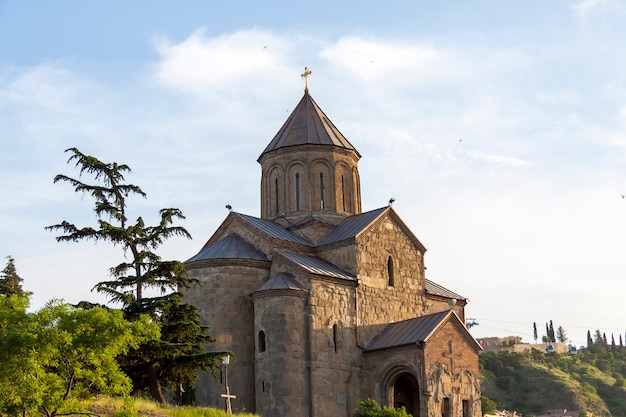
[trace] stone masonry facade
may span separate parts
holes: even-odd
[[[185,263],[191,277],[199,282],[186,292],[187,300],[197,305],[202,319],[217,340],[206,349],[232,351],[235,356],[228,367],[228,387],[235,396],[232,409],[251,411],[265,417],[352,417],[360,399],[371,398],[386,406],[404,407],[415,417],[480,417],[479,346],[464,325],[465,298],[426,279],[424,260],[426,249],[390,205],[362,213],[357,152],[306,92],[300,103],[258,159],[261,166],[261,218],[232,211],[198,253]],[[197,402],[222,408],[226,381],[223,372],[215,377],[203,374],[196,387]]]

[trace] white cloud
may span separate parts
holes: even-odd
[[[393,83],[400,83],[405,85],[428,82],[429,78],[442,76],[447,70],[448,58],[443,52],[433,47],[414,43],[372,40],[355,37],[346,37],[339,40],[320,51],[320,55],[330,66],[335,67],[337,71],[346,71],[348,77],[354,77],[367,83],[382,82],[386,84]]]
[[[165,38],[157,38],[153,44],[160,56],[155,72],[156,79],[164,85],[187,92],[197,92],[200,88],[205,93],[209,90],[221,90],[244,86],[255,87],[269,79],[281,79],[287,76],[287,67],[286,58],[293,47],[292,41],[286,37],[282,37],[270,32],[258,30],[245,30],[212,38],[207,37],[204,29],[199,29],[182,42],[174,43]]]
[[[589,14],[599,10],[603,10],[610,6],[612,2],[611,0],[583,0],[571,6],[571,9],[574,10],[577,15],[583,17],[589,15]]]
[[[528,166],[529,162],[519,158],[507,156],[487,154],[482,152],[474,151],[464,151],[462,152],[472,158],[490,163],[505,165],[516,167]]]

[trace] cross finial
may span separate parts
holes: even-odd
[[[301,77],[305,79],[305,92],[307,92],[309,91],[308,84],[308,76],[312,74],[311,70],[307,67],[306,68],[305,66],[304,71],[301,75]]]

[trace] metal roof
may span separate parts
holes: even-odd
[[[231,234],[221,239],[207,247],[203,248],[198,254],[186,261],[188,263],[202,260],[217,259],[251,259],[256,260],[269,261],[268,257],[252,244],[239,235],[235,234]]]
[[[319,242],[318,246],[329,244],[356,237],[359,233],[365,229],[373,222],[381,216],[389,207],[388,206],[360,214],[350,216],[345,219],[332,231]]]
[[[453,299],[462,300],[466,300],[466,298],[451,291],[442,286],[431,281],[427,279],[425,281],[427,294],[430,294]]]
[[[314,246],[311,242],[296,234],[286,229],[279,224],[273,221],[259,218],[239,213],[232,213],[260,231],[270,237],[307,246]]]
[[[330,145],[353,150],[358,153],[356,150],[327,117],[312,98],[306,90],[304,95],[296,107],[261,155],[274,150],[285,147],[310,144]]]
[[[286,289],[291,290],[304,291],[308,291],[308,287],[297,278],[293,274],[284,272],[280,272],[261,285],[255,292],[270,290],[284,290]]]
[[[316,257],[282,250],[276,250],[275,252],[293,262],[307,271],[314,274],[331,277],[344,279],[352,281],[356,281],[356,277],[352,274],[335,265]]]
[[[455,314],[448,310],[412,319],[390,324],[379,334],[366,345],[365,350],[370,351],[413,344],[420,342],[425,342],[443,322],[447,319],[450,314]]]

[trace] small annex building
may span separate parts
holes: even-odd
[[[260,218],[232,211],[196,255],[185,262],[190,276],[199,282],[186,292],[186,299],[198,307],[200,315],[217,341],[210,349],[230,349],[236,356],[227,369],[233,410],[245,410],[266,417],[353,417],[359,399],[371,398],[383,405],[405,408],[415,417],[481,417],[478,353],[482,349],[466,328],[464,310],[467,299],[429,280],[425,276],[424,256],[426,248],[390,205],[362,212],[358,162],[361,155],[333,124],[309,94],[308,87],[299,103],[258,159],[262,169]],[[202,375],[195,390],[198,403],[219,407],[224,407],[225,379],[223,375]]]

